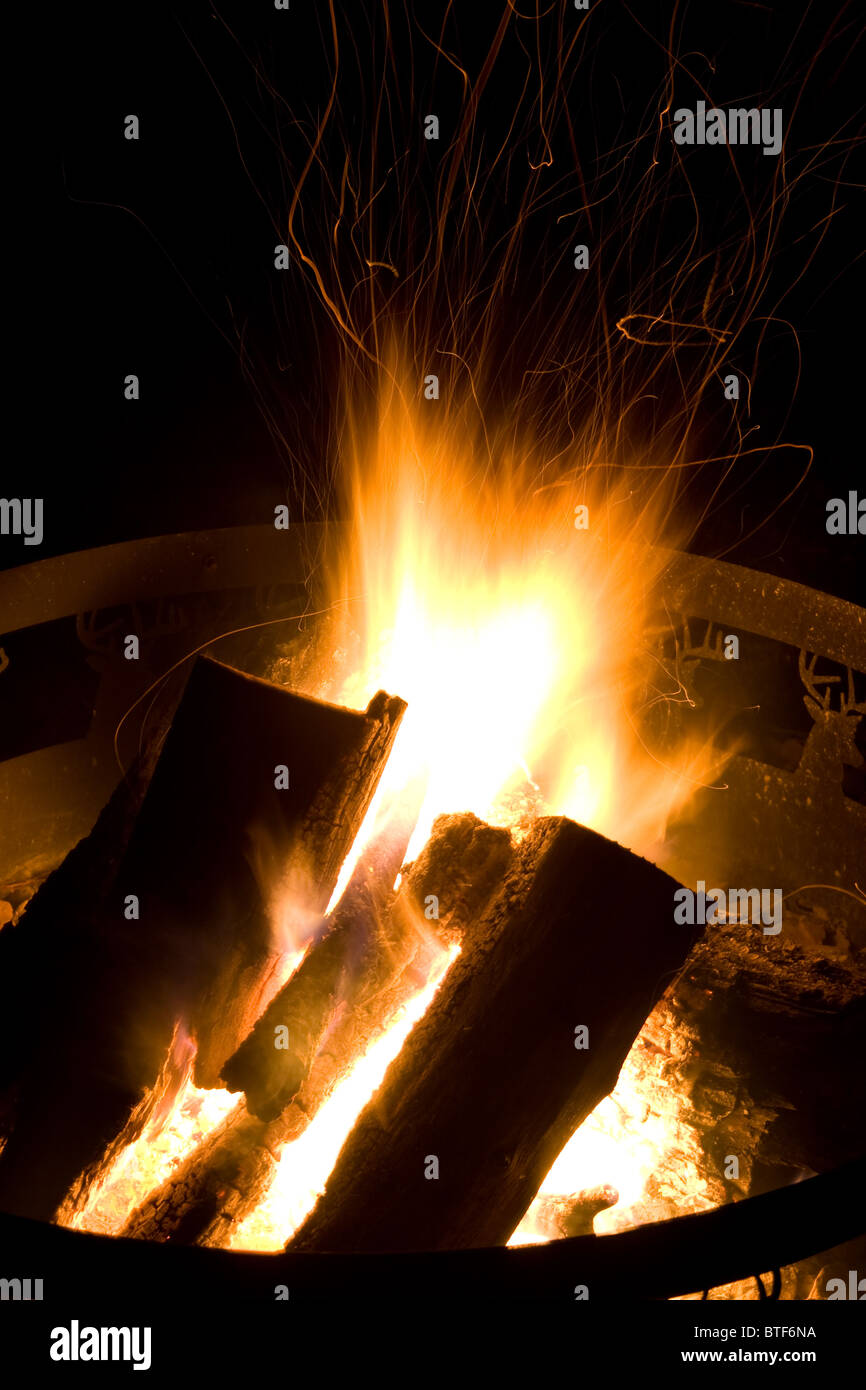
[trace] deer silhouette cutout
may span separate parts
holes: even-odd
[[[865,880],[863,847],[866,842],[866,808],[845,794],[842,783],[845,765],[860,768],[865,762],[854,740],[866,705],[856,698],[854,670],[846,666],[846,676],[820,674],[817,669],[818,656],[799,651],[799,673],[805,689],[804,702],[813,722],[796,770],[782,770],[744,755],[734,756],[722,774],[723,787],[697,795],[685,815],[693,820],[690,833],[674,839],[669,869],[684,883],[710,878],[721,886],[781,887],[787,896],[809,885],[809,900],[846,919],[853,939],[866,949],[866,913],[857,887]],[[713,647],[709,632],[703,646]],[[700,654],[713,659],[714,649]],[[838,706],[833,697],[838,687]]]
[[[835,710],[831,704],[833,684],[841,684],[842,678],[837,675],[820,675],[816,673],[817,654],[807,659],[807,653],[802,649],[799,654],[799,674],[808,693],[804,697],[804,702],[814,722],[809,734],[797,771],[799,777],[820,779],[821,783],[842,783],[843,764],[857,768],[864,766],[864,760],[856,745],[855,738],[861,717],[866,711],[866,701],[856,701],[853,669],[847,668],[847,691],[840,691],[840,708]],[[819,694],[819,686],[826,686],[823,694]]]
[[[714,625],[712,620],[707,621],[704,633],[700,642],[696,642],[692,636],[689,618],[683,614],[681,619],[682,637],[677,643],[676,656],[676,669],[678,678],[688,693],[689,701],[695,708],[700,708],[703,702],[693,688],[693,676],[704,660],[724,662],[724,627]]]

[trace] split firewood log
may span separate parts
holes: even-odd
[[[20,1075],[15,1125],[0,1156],[0,1208],[47,1220],[73,1184],[82,1191],[120,1145],[134,1139],[148,1117],[140,1098],[152,1088],[166,1057],[178,1018],[197,1042],[196,1081],[211,1086],[279,983],[276,972],[288,934],[298,945],[320,920],[387,760],[405,705],[380,691],[362,713],[310,700],[206,658],[197,658],[106,899],[80,934],[64,1000]],[[68,910],[87,916],[80,903]]]
[[[682,965],[701,931],[674,923],[676,882],[651,864],[592,831],[561,818],[539,820],[518,849],[512,869],[444,981],[425,1016],[417,1024],[345,1143],[321,1199],[287,1247],[294,1251],[445,1250],[506,1243],[563,1145],[615,1084],[621,1065],[650,1010]]]

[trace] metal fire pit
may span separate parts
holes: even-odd
[[[146,539],[51,559],[0,574],[0,740],[0,882],[27,887],[54,867],[90,828],[121,775],[114,744],[118,720],[170,669],[207,644],[216,654],[254,671],[266,650],[297,633],[300,618],[317,610],[316,564],[328,537],[325,526],[296,527],[286,535],[264,526]],[[736,699],[751,712],[760,704],[746,689],[762,670],[787,689],[788,708],[799,711],[782,756],[764,761],[754,753],[760,739],[732,756],[724,775],[725,789],[698,793],[670,834],[665,867],[686,883],[714,875],[717,885],[770,883],[842,921],[854,950],[866,944],[862,846],[866,841],[862,784],[849,779],[861,763],[862,709],[833,707],[832,693],[861,690],[866,668],[866,612],[831,596],[729,564],[671,551],[656,596],[659,621],[645,642],[689,695],[676,705],[666,737],[680,737],[686,720],[712,706],[714,685],[729,673],[720,636],[738,635],[741,664]],[[431,1294],[477,1293],[480,1271],[489,1296],[573,1299],[572,1285],[592,1280],[598,1296],[669,1298],[806,1258],[860,1234],[857,1200],[866,1172],[863,1161],[776,1193],[618,1235],[558,1240],[543,1248],[386,1257],[256,1256],[156,1247],[86,1235],[0,1216],[0,1243],[12,1263],[58,1270],[65,1281],[82,1268],[108,1298],[119,1267],[126,1293],[155,1279],[163,1297],[181,1297],[191,1279],[203,1294],[271,1299],[280,1280],[315,1298],[348,1283],[355,1294],[368,1287],[377,1299],[402,1296],[422,1276]],[[819,662],[832,664],[826,704],[809,705]],[[119,634],[138,632],[146,655],[139,663],[122,660]]]

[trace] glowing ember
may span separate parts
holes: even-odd
[[[187,1078],[169,1114],[149,1124],[138,1139],[124,1148],[101,1182],[94,1183],[88,1192],[86,1202],[76,1210],[59,1214],[59,1224],[99,1234],[119,1234],[131,1212],[174,1171],[189,1151],[205,1138],[238,1103],[238,1096],[223,1090],[201,1090]]]
[[[543,1181],[538,1196],[568,1196],[602,1184],[613,1185],[620,1199],[593,1219],[595,1234],[608,1234],[669,1217],[709,1209],[718,1204],[719,1192],[712,1192],[702,1173],[702,1150],[694,1131],[683,1118],[689,1109],[678,1089],[668,1081],[658,1085],[647,1068],[641,1037],[637,1040],[627,1057],[614,1090],[596,1108],[563,1149]],[[535,1200],[508,1244],[545,1243],[551,1236],[538,1226],[538,1200]]]

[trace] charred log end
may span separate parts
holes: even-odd
[[[498,890],[513,858],[512,840],[508,830],[489,826],[472,813],[439,816],[433,825],[430,839],[410,868],[404,901],[416,911],[419,922],[427,922],[441,943],[450,943],[472,933],[473,923],[487,905],[493,893]],[[436,916],[431,916],[427,906],[431,898],[435,900]]]

